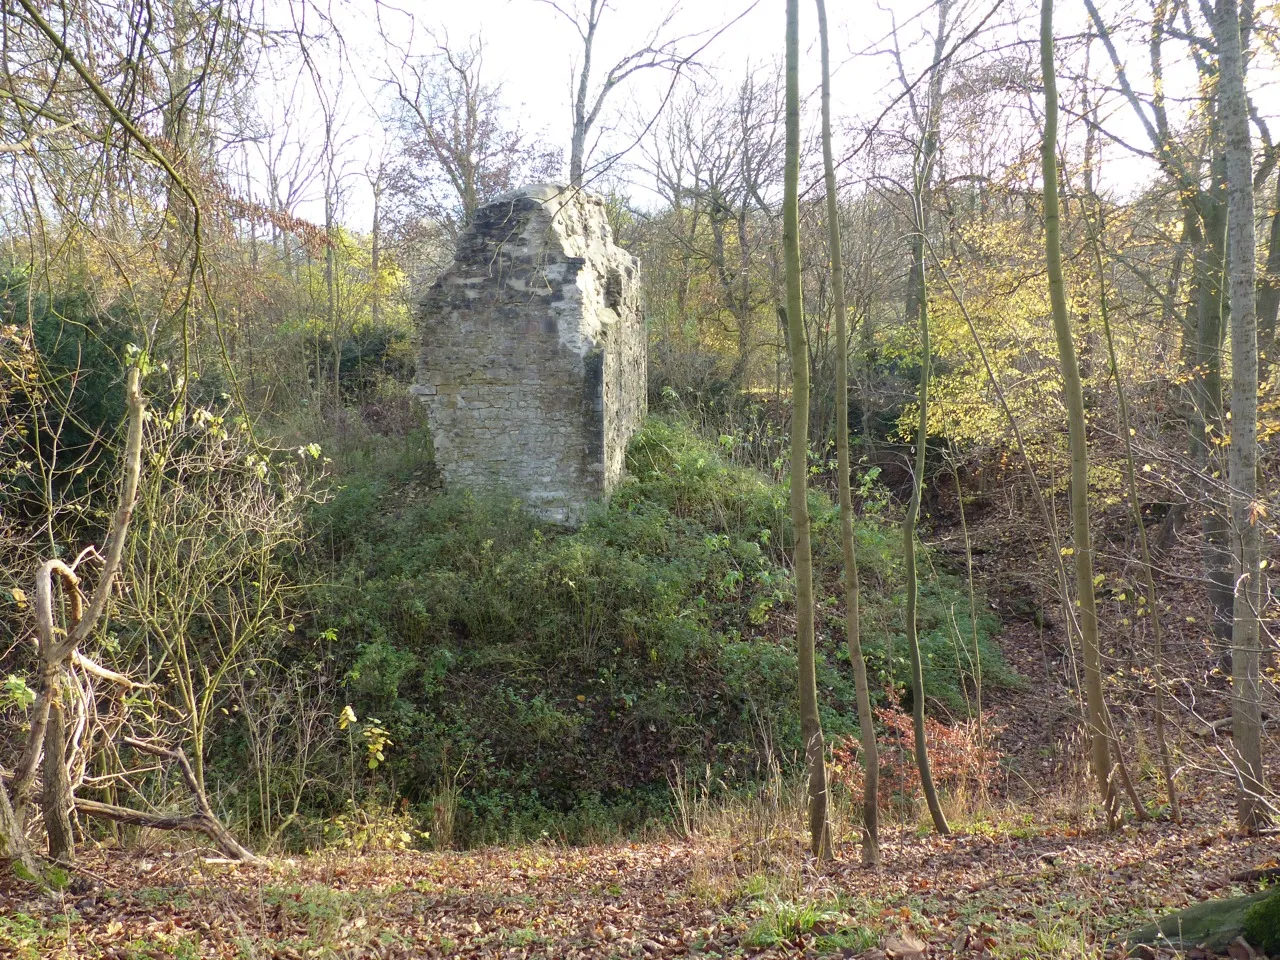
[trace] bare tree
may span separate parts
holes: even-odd
[[[1085,694],[1092,769],[1109,823],[1115,820],[1117,804],[1111,777],[1111,731],[1104,698],[1088,499],[1089,481],[1085,413],[1079,366],[1067,306],[1061,247],[1057,154],[1058,107],[1053,26],[1053,0],[1042,0],[1040,48],[1044,82],[1045,114],[1042,155],[1046,259],[1053,323],[1058,347],[1067,415],[1071,456],[1070,483],[1072,547],[1076,578],[1079,626],[1085,675]]]
[[[381,325],[383,309],[383,296],[381,278],[383,243],[383,206],[387,183],[387,163],[385,157],[380,157],[376,165],[366,169],[365,174],[369,184],[373,207],[370,234],[370,304],[371,322],[376,329]]]
[[[822,71],[822,140],[830,257],[836,328],[836,433],[841,540],[845,572],[846,636],[850,659],[854,672],[864,774],[862,863],[872,868],[880,864],[878,801],[879,760],[865,660],[861,644],[860,597],[854,533],[850,475],[848,384],[849,344],[842,245],[836,180],[832,146],[830,96],[830,64],[828,26],[824,0],[816,0],[820,39]]]
[[[1155,3],[1148,39],[1153,89],[1146,98],[1135,88],[1110,31],[1094,0],[1084,0],[1091,22],[1109,57],[1120,91],[1144,131],[1152,154],[1176,189],[1181,222],[1179,253],[1192,259],[1191,287],[1182,321],[1182,363],[1190,385],[1187,415],[1188,437],[1200,479],[1204,567],[1207,592],[1214,611],[1214,635],[1224,644],[1230,639],[1232,619],[1232,588],[1226,512],[1213,477],[1222,470],[1217,460],[1220,439],[1225,433],[1222,392],[1223,319],[1227,216],[1225,162],[1222,146],[1222,114],[1216,107],[1217,69],[1212,60],[1211,27],[1193,23],[1197,12],[1211,11],[1211,5],[1179,5],[1183,23],[1174,23],[1178,12],[1171,3]],[[1170,118],[1164,78],[1166,38],[1175,35],[1186,39],[1204,101],[1203,129],[1178,130]]]
[[[597,129],[603,109],[610,94],[632,76],[643,70],[657,68],[679,72],[689,65],[691,58],[680,50],[685,37],[667,37],[679,9],[679,4],[672,6],[638,47],[618,60],[604,72],[603,79],[597,82],[593,75],[593,59],[601,23],[610,7],[610,0],[586,0],[585,5],[579,0],[537,0],[551,7],[574,27],[581,41],[581,59],[574,67],[572,90],[572,120],[569,176],[572,187],[583,187],[585,168],[594,144],[588,140]]]
[[[832,856],[828,810],[825,744],[817,701],[812,548],[808,501],[808,453],[809,365],[803,310],[800,255],[798,186],[800,159],[800,117],[798,0],[788,0],[786,28],[786,142],[784,177],[784,226],[783,239],[786,274],[786,312],[792,376],[790,503],[794,535],[800,716],[808,773],[807,800],[812,853],[821,860]]]
[[[561,155],[521,129],[503,102],[501,86],[485,81],[483,41],[474,37],[465,48],[453,48],[445,37],[430,56],[405,59],[391,83],[397,97],[393,123],[399,157],[388,169],[387,192],[395,208],[390,212],[406,235],[420,232],[424,223],[442,227],[452,245],[480,205],[526,181],[554,178],[561,166]]]
[[[777,295],[771,254],[776,249],[776,191],[781,178],[783,110],[781,77],[774,69],[750,72],[731,92],[704,88],[680,99],[654,128],[643,149],[647,171],[670,210],[656,220],[690,279],[705,283],[708,306],[701,311],[708,323],[736,339],[737,351],[725,380],[736,388],[748,385],[763,322],[772,326]]]
[[[911,495],[903,523],[904,557],[907,578],[905,616],[906,635],[911,665],[913,720],[916,761],[924,797],[936,830],[943,835],[951,833],[931,773],[926,735],[923,669],[917,622],[918,593],[916,547],[917,525],[925,478],[928,426],[928,403],[932,362],[925,264],[925,248],[928,226],[929,193],[939,146],[947,28],[952,0],[941,0],[937,5],[937,19],[932,62],[927,87],[927,103],[919,104],[912,85],[907,81],[900,54],[895,53],[900,77],[920,136],[913,151],[910,256],[906,298],[906,320],[917,324],[920,340],[920,377],[917,403],[919,409]]]

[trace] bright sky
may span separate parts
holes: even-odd
[[[327,97],[340,89],[341,155],[348,191],[340,219],[358,229],[367,228],[370,208],[366,183],[357,174],[373,164],[385,141],[386,96],[382,84],[404,54],[429,53],[441,39],[461,47],[477,34],[485,41],[484,67],[487,81],[502,84],[505,99],[524,128],[569,152],[571,77],[581,55],[581,43],[572,25],[540,0],[335,0],[326,10],[344,41],[345,57],[334,48],[312,48]],[[832,29],[833,114],[854,126],[874,120],[901,88],[892,58],[885,52],[896,21],[910,80],[928,65],[936,16],[931,0],[826,0]],[[732,85],[753,65],[763,65],[783,56],[784,0],[682,0],[668,34],[686,36],[685,51],[708,44],[698,58],[705,68],[698,79]],[[613,0],[601,24],[593,57],[593,79],[648,37],[670,7],[665,0]],[[971,49],[1001,47],[1012,58],[1025,59],[1038,34],[1038,4],[1032,0],[1005,0],[987,23],[987,32]],[[639,73],[613,93],[605,109],[606,119],[616,121],[621,114],[652,115],[670,86],[670,75],[656,69]],[[321,135],[313,80],[307,75],[294,87],[299,65],[278,64],[281,82],[261,90],[264,111],[277,113],[295,88],[310,141],[317,144]],[[820,83],[814,5],[802,2],[802,92],[814,91]],[[308,33],[317,33],[320,17],[298,0],[267,0],[267,21],[278,28],[294,25],[304,16]],[[1124,151],[1114,146],[1104,180],[1131,188],[1150,175],[1149,167],[1121,159]],[[955,0],[962,34],[976,25],[1000,0]],[[1081,3],[1061,3],[1056,32],[1063,39],[1079,35],[1086,23]],[[1128,140],[1146,146],[1127,106],[1117,105],[1112,125]],[[1114,78],[1101,47],[1094,44],[1092,73],[1108,83]],[[1145,87],[1145,54],[1133,49],[1134,82]],[[320,219],[318,185],[300,212],[311,219]],[[632,140],[620,131],[604,142],[597,158]],[[643,203],[646,185],[631,181],[632,195]],[[836,144],[837,157],[853,144]],[[569,9],[575,0],[560,0]]]

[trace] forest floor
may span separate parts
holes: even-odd
[[[1190,797],[1188,823],[1131,826],[1112,834],[970,823],[963,834],[945,839],[902,828],[887,831],[884,868],[875,873],[859,868],[854,845],[843,846],[838,860],[816,870],[793,838],[777,841],[765,855],[716,838],[578,848],[542,846],[457,853],[401,853],[356,857],[325,855],[255,867],[174,855],[90,855],[65,890],[39,893],[7,881],[0,888],[0,956],[28,958],[110,957],[154,958],[467,957],[970,957],[1017,958],[1118,956],[1113,936],[1173,907],[1246,889],[1229,878],[1274,856],[1276,841],[1239,839],[1224,827],[1227,812]]]

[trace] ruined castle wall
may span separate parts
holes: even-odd
[[[421,343],[414,393],[426,404],[439,464],[448,483],[475,489],[506,489],[552,520],[572,521],[586,503],[606,495],[622,478],[626,444],[645,415],[645,334],[639,299],[637,260],[613,244],[601,201],[586,194],[548,185],[518,191],[482,208],[460,242],[455,262],[429,290],[418,309]]]

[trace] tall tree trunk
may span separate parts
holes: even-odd
[[[571,137],[570,170],[570,187],[577,189],[583,188],[586,138],[589,126],[588,115],[588,100],[594,36],[597,24],[596,1],[592,0],[588,14],[588,25],[583,37],[583,59],[578,78],[578,84],[573,105],[573,121]]]
[[[918,587],[916,548],[916,528],[921,502],[926,459],[928,400],[931,360],[927,295],[923,290],[918,305],[921,363],[918,403],[919,407],[912,493],[903,523],[904,563],[906,570],[906,605],[905,618],[906,636],[911,665],[913,721],[916,761],[923,793],[936,830],[943,835],[951,833],[932,779],[927,746],[925,722],[925,695],[917,619]],[[922,206],[918,188],[915,196],[917,220]],[[919,263],[921,274],[923,279],[923,263]]]
[[[168,144],[180,169],[185,168],[193,152],[191,115],[193,111],[190,104],[192,72],[187,60],[188,44],[192,37],[192,10],[188,0],[177,0],[170,7],[170,57],[164,68],[168,98],[161,111],[161,133]],[[177,270],[193,239],[193,213],[190,202],[177,182],[170,179],[166,187],[165,212],[168,221],[165,239],[165,258],[170,269]]]
[[[875,431],[875,410],[873,406],[875,395],[873,388],[875,345],[874,329],[872,325],[873,312],[868,304],[857,331],[859,344],[857,352],[857,363],[855,367],[855,379],[859,387],[859,402],[861,413],[861,446],[870,464],[875,464],[877,457]]]
[[[1182,337],[1181,358],[1190,386],[1190,404],[1186,406],[1188,441],[1201,478],[1203,564],[1208,595],[1213,608],[1214,630],[1224,652],[1230,636],[1233,600],[1225,508],[1214,475],[1222,476],[1223,466],[1215,463],[1216,437],[1221,435],[1221,380],[1223,255],[1225,242],[1224,170],[1221,149],[1220,113],[1216,100],[1218,74],[1207,57],[1195,56],[1199,80],[1205,89],[1215,91],[1203,100],[1207,121],[1207,157],[1191,156],[1185,142],[1176,138],[1167,115],[1163,82],[1163,39],[1169,32],[1168,20],[1176,14],[1176,5],[1157,3],[1148,46],[1155,94],[1145,107],[1130,85],[1125,67],[1093,0],[1083,2],[1112,62],[1122,94],[1128,99],[1146,130],[1160,167],[1178,188],[1183,224],[1178,257],[1184,249],[1193,256],[1193,277]],[[1165,537],[1170,539],[1181,511],[1180,506],[1172,510]],[[1207,159],[1209,167],[1206,188],[1202,169]]]
[[[1165,721],[1165,699],[1164,658],[1162,624],[1153,571],[1152,559],[1136,481],[1136,464],[1126,392],[1122,382],[1110,323],[1109,304],[1101,250],[1101,238],[1106,231],[1099,201],[1096,232],[1091,238],[1099,285],[1099,310],[1102,321],[1110,369],[1115,386],[1120,417],[1120,427],[1125,450],[1125,474],[1131,509],[1138,536],[1152,630],[1152,663],[1155,688],[1154,722],[1156,739],[1171,815],[1175,823],[1181,823],[1181,812]],[[1135,804],[1135,809],[1141,813],[1143,808]]]
[[[333,406],[335,410],[340,406],[340,350],[337,326],[336,274],[335,222],[332,193],[332,154],[330,153],[329,168],[326,173],[325,196],[325,227],[327,240],[325,252],[325,262],[324,277],[326,292],[326,319],[331,339],[331,352],[333,367]]]
[[[1257,309],[1258,340],[1260,356],[1260,366],[1273,364],[1276,360],[1275,351],[1277,316],[1280,311],[1280,172],[1276,179],[1276,191],[1270,216],[1267,257],[1264,273],[1258,284]],[[1260,377],[1265,378],[1261,370]]]
[[[925,726],[925,694],[918,631],[918,575],[916,553],[916,530],[922,497],[927,448],[928,395],[931,371],[931,354],[925,261],[929,184],[938,147],[944,40],[950,0],[942,0],[938,6],[938,20],[933,63],[929,86],[929,100],[922,118],[922,137],[916,153],[912,195],[914,230],[910,239],[911,263],[908,277],[907,322],[916,322],[920,335],[921,363],[918,403],[919,412],[912,494],[903,524],[904,554],[907,581],[905,623],[912,678],[913,721],[916,761],[926,802],[936,830],[945,836],[950,833],[931,774]]]
[[[906,323],[920,324],[920,311],[927,309],[924,303],[927,293],[925,279],[925,250],[930,206],[928,193],[940,138],[940,116],[944,74],[946,70],[945,54],[948,18],[952,0],[940,0],[937,4],[937,22],[934,40],[934,49],[927,89],[928,98],[923,115],[916,115],[923,127],[916,157],[919,171],[915,179],[915,190],[918,195],[915,207],[916,228],[909,239],[910,261],[907,279],[906,304]]]
[[[1068,419],[1071,458],[1070,495],[1080,637],[1084,664],[1086,705],[1092,769],[1109,823],[1114,822],[1117,801],[1110,779],[1109,724],[1104,701],[1089,522],[1086,429],[1081,381],[1067,308],[1062,265],[1056,153],[1058,109],[1054,60],[1053,0],[1042,0],[1040,48],[1045,94],[1045,123],[1042,148],[1046,261],[1054,328],[1058,347]]]
[[[808,770],[808,811],[812,853],[821,860],[831,857],[824,741],[817,700],[810,521],[807,500],[807,472],[809,385],[808,349],[804,322],[799,239],[799,214],[798,195],[800,138],[798,0],[786,0],[786,136],[784,182],[784,221],[783,238],[786,284],[786,308],[792,377],[792,395],[790,503],[795,541],[794,565],[796,584],[800,717]]]
[[[1193,455],[1200,470],[1204,511],[1202,518],[1203,554],[1206,586],[1213,613],[1213,630],[1225,653],[1232,631],[1233,588],[1227,510],[1219,478],[1225,473],[1219,457],[1220,442],[1225,432],[1222,392],[1222,357],[1223,353],[1227,211],[1225,192],[1225,156],[1216,149],[1211,165],[1211,184],[1202,201],[1206,239],[1201,248],[1196,309],[1196,374],[1193,382],[1198,420],[1191,440]]]
[[[824,0],[815,0],[818,18],[822,69],[822,140],[828,228],[836,330],[836,386],[835,407],[841,539],[845,571],[846,639],[854,675],[864,769],[862,861],[865,866],[877,867],[881,859],[878,836],[878,751],[866,667],[860,639],[860,596],[853,523],[853,511],[850,484],[850,456],[848,390],[848,358],[850,347],[847,322],[842,244],[832,143],[830,109],[830,67],[828,27]]]
[[[1239,777],[1238,820],[1242,831],[1254,834],[1266,821],[1261,743],[1260,633],[1259,627],[1261,543],[1255,510],[1257,494],[1257,414],[1258,352],[1256,302],[1256,255],[1251,138],[1244,78],[1240,15],[1236,0],[1218,0],[1216,22],[1220,69],[1219,98],[1224,133],[1229,217],[1229,287],[1232,352],[1232,393],[1228,481],[1232,547],[1235,572],[1232,635],[1232,725]]]

